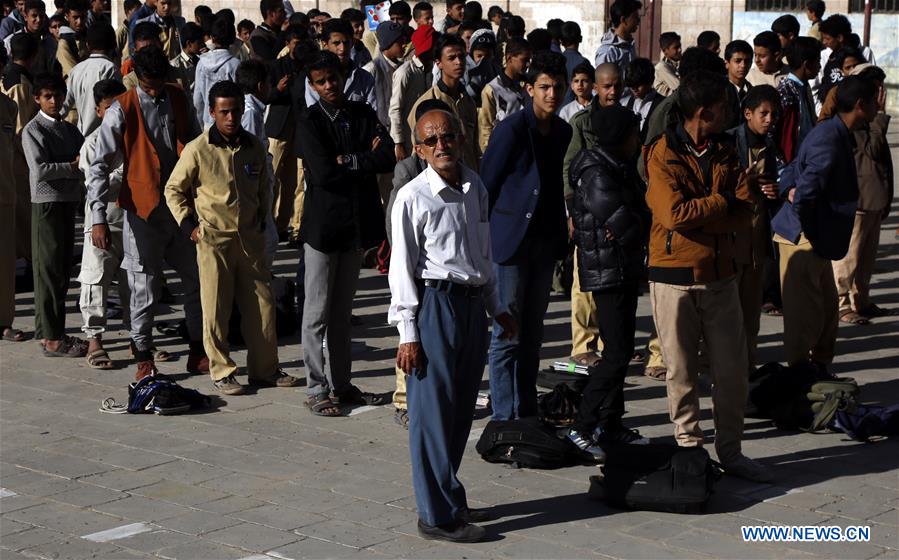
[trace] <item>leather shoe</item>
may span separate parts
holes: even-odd
[[[188,356],[186,367],[187,373],[196,374],[209,374],[209,360],[205,353],[206,352],[197,352],[191,351]]]
[[[418,524],[418,531],[420,536],[427,540],[440,540],[459,543],[472,543],[481,541],[486,535],[486,531],[481,527],[461,521],[451,524],[436,526],[429,526],[419,519]]]
[[[459,512],[458,519],[466,523],[481,523],[494,520],[494,518],[488,508],[467,508]]]

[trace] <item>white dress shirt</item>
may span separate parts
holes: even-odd
[[[488,213],[488,194],[479,176],[473,171],[462,165],[462,191],[452,188],[430,166],[398,191],[391,215],[392,223],[392,250],[388,277],[391,291],[391,301],[388,313],[388,322],[398,328],[401,343],[418,342],[419,336],[416,318],[420,303],[417,281],[421,279],[448,280],[459,284],[483,287],[483,296],[487,312],[492,316],[502,313],[496,289],[490,242],[490,229]]]

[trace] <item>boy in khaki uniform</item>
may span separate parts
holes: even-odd
[[[269,195],[265,150],[260,142],[240,126],[245,100],[241,89],[232,81],[221,81],[210,89],[208,101],[214,126],[186,146],[165,187],[166,203],[181,228],[196,243],[203,313],[203,343],[210,362],[210,371],[215,387],[224,394],[233,395],[243,394],[246,388],[234,379],[237,367],[229,355],[227,339],[232,302],[236,302],[242,318],[241,328],[248,350],[248,373],[251,385],[293,387],[300,381],[279,369],[275,325],[274,300],[270,285],[271,273],[265,263],[264,226]]]

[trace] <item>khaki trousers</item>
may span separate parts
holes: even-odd
[[[15,285],[16,263],[16,209],[14,204],[0,204],[0,237],[3,241],[0,245],[0,328],[12,327],[15,316]]]
[[[294,195],[297,188],[297,160],[295,156],[293,139],[292,135],[287,141],[274,138],[269,138],[269,151],[272,156],[272,164],[274,173],[273,194],[273,218],[278,231],[283,233],[288,228],[294,207]]]
[[[716,433],[715,445],[719,460],[726,463],[740,455],[743,429],[743,416],[748,384],[746,355],[746,344],[738,291],[736,281],[732,278],[703,285],[680,286],[655,282],[650,282],[650,294],[654,320],[665,362],[668,368],[666,380],[670,418],[675,425],[675,435],[678,445],[687,447],[702,445],[704,440],[700,422],[700,406],[698,385],[700,338],[704,339],[713,378],[712,397],[713,416]]]
[[[571,292],[571,315],[572,345],[571,356],[593,352],[602,352],[603,343],[599,335],[599,330],[596,318],[597,309],[591,292],[580,291],[579,272],[577,254],[575,249],[574,260],[573,282]]]
[[[750,371],[755,367],[758,338],[758,334],[760,327],[760,318],[763,293],[764,266],[756,267],[750,264],[738,265],[737,281],[745,334],[746,332],[748,365]]]
[[[264,242],[262,233],[252,234],[253,239],[209,231],[201,227],[201,237],[197,245],[197,260],[200,278],[200,295],[203,312],[203,344],[210,363],[210,375],[214,381],[236,374],[238,369],[229,354],[228,329],[232,307],[235,302],[241,315],[241,329],[247,348],[247,371],[251,379],[269,378],[276,374],[279,366],[275,325],[274,299],[271,287],[271,274],[264,266]]]
[[[396,383],[396,388],[393,397],[393,404],[398,409],[407,410],[406,376],[402,369],[395,367]]]
[[[796,245],[779,236],[775,235],[780,257],[780,276],[783,302],[784,344],[787,363],[793,365],[811,360],[824,364],[831,364],[834,356],[839,317],[837,293],[832,262],[814,252],[810,243],[803,235]]]
[[[870,304],[869,300],[870,282],[873,271],[879,240],[882,211],[864,211],[860,210],[856,213],[848,252],[843,259],[833,262],[834,277],[838,296],[838,305],[840,314],[850,311],[863,312]]]

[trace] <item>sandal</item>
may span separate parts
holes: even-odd
[[[595,352],[586,352],[569,357],[569,360],[577,365],[582,366],[590,367],[598,365],[601,359]]]
[[[769,316],[776,316],[778,317],[783,315],[782,310],[772,303],[764,303],[761,308],[762,313]]]
[[[47,348],[46,343],[42,344],[43,348],[43,355],[46,357],[56,357],[77,358],[84,357],[87,352],[87,345],[82,340],[66,336],[61,342],[57,350],[51,350]]]
[[[12,328],[11,326],[7,326],[2,328],[2,339],[6,341],[17,342],[22,342],[26,340],[24,332],[18,329]]]
[[[100,348],[87,354],[86,359],[88,366],[94,369],[105,370],[109,370],[114,368],[114,364],[105,349]]]
[[[644,369],[644,375],[653,379],[661,381],[666,381],[667,369],[666,367],[651,366]]]
[[[351,405],[368,406],[381,406],[392,402],[392,395],[377,395],[373,393],[364,392],[354,385],[350,385],[348,390],[340,394],[336,394],[337,402]]]
[[[840,316],[840,321],[845,323],[857,325],[867,325],[871,322],[868,318],[854,311],[850,311],[843,312]]]
[[[407,409],[402,409],[396,408],[394,416],[394,420],[396,424],[408,430],[409,424],[409,417]]]
[[[333,417],[342,416],[343,414],[339,407],[333,402],[327,394],[314,396],[307,399],[304,403],[307,408],[316,416]]]

